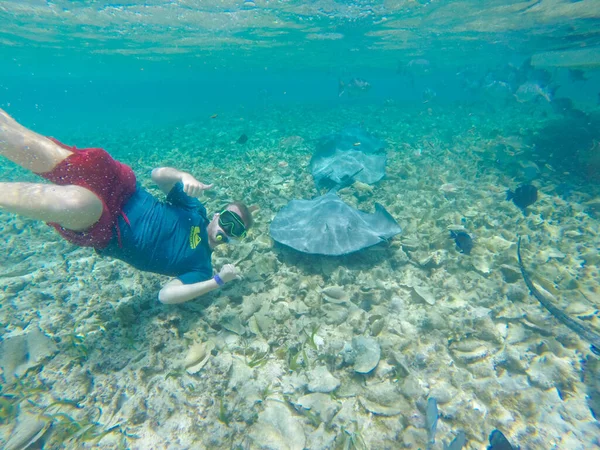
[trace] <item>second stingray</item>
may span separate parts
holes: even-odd
[[[310,162],[310,169],[318,189],[339,189],[351,184],[355,181],[372,184],[384,178],[387,158],[384,142],[370,135],[358,127],[349,127],[339,132],[321,137],[317,143],[316,150]]]
[[[371,214],[359,211],[343,202],[333,191],[312,200],[293,200],[280,210],[273,220],[270,226],[270,235],[276,241],[303,253],[336,256],[350,254],[388,240],[402,231],[400,226],[382,205],[376,203],[375,212]]]

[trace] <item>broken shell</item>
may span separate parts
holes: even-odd
[[[488,356],[489,352],[487,348],[482,346],[470,351],[461,351],[457,349],[452,351],[454,358],[458,359],[461,363],[466,364],[470,364],[480,360]]]
[[[204,366],[207,362],[211,355],[212,350],[214,349],[215,345],[212,341],[207,341],[209,342],[194,344],[192,345],[189,350],[184,361],[184,366],[189,374],[194,374],[200,371]]]
[[[346,301],[348,298],[348,296],[344,290],[339,286],[331,286],[324,288],[321,292],[326,296],[328,301],[334,300],[339,300]],[[332,301],[332,303],[336,303],[334,302]]]
[[[380,359],[381,351],[380,346],[375,339],[361,336],[359,337],[355,337],[352,342],[352,347],[356,355],[354,363],[354,370],[359,373],[370,373],[378,364]]]
[[[532,384],[543,389],[547,389],[556,388],[562,391],[573,392],[577,383],[577,375],[568,360],[562,359],[551,353],[545,353],[540,356],[535,357],[527,370],[527,374]]]
[[[38,441],[46,432],[52,423],[53,422],[41,414],[36,415],[26,412],[19,415],[17,424],[3,447],[6,450],[15,450],[28,448]]]
[[[325,288],[321,291],[323,295],[323,299],[329,303],[338,304],[346,304],[349,300],[349,296],[341,287],[337,286],[332,286]]]
[[[222,325],[224,329],[231,332],[241,336],[245,334],[247,329],[243,326],[239,317],[236,313],[223,318],[221,325]]]
[[[547,262],[551,259],[553,258],[558,259],[562,259],[566,257],[566,254],[563,253],[556,249],[552,248],[549,249],[540,251],[539,254],[540,257]]]
[[[436,301],[435,297],[431,291],[428,288],[420,286],[413,286],[413,298],[417,300],[425,301],[428,305],[435,305]]]
[[[498,253],[503,252],[509,250],[513,245],[514,247],[514,242],[507,240],[500,236],[493,236],[492,238],[486,239],[484,241],[486,247],[490,252],[494,253]]]
[[[374,320],[371,325],[370,332],[371,330],[371,335],[376,336],[380,334],[383,329],[385,325],[385,321],[382,317],[378,319]]]
[[[572,316],[577,316],[578,318],[587,320],[591,319],[598,314],[598,310],[592,306],[581,302],[572,302],[565,308],[565,312]]]
[[[296,403],[297,405],[318,415],[320,419],[326,422],[331,421],[340,408],[340,403],[332,401],[331,396],[323,393],[312,393],[300,397]]]
[[[500,266],[500,270],[503,276],[505,282],[509,283],[513,283],[520,282],[521,278],[521,273],[519,268],[511,265],[504,264]]]
[[[411,250],[413,251],[419,248],[420,244],[420,243],[417,239],[413,238],[405,238],[401,240],[401,243],[402,247],[406,250]]]
[[[446,194],[452,194],[457,193],[459,189],[455,184],[451,183],[445,183],[440,186],[439,191]]]
[[[392,406],[385,406],[369,400],[363,397],[359,396],[359,400],[362,406],[368,411],[373,414],[385,416],[394,416],[400,414],[405,411],[406,405]]]
[[[491,273],[493,263],[486,254],[486,257],[482,256],[477,256],[479,257],[474,258],[472,263],[475,270],[483,275],[487,275]]]

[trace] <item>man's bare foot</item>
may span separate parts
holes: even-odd
[[[5,111],[1,109],[0,110],[0,130],[3,131],[5,126],[11,126],[18,125],[18,123]]]
[[[0,139],[3,139],[3,135],[9,131],[9,129],[14,129],[15,126],[18,126],[18,123],[4,111],[5,110],[0,109]]]

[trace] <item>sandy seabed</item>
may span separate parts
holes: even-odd
[[[139,182],[158,196],[148,174],[156,166],[174,166],[216,186],[201,199],[211,215],[234,198],[258,207],[255,227],[244,242],[214,251],[214,267],[234,262],[245,278],[201,299],[177,306],[160,305],[156,293],[168,278],[143,272],[62,241],[50,227],[1,212],[0,329],[4,339],[0,407],[0,447],[21,448],[31,442],[45,442],[44,448],[130,448],[135,449],[254,448],[324,449],[329,448],[427,448],[425,409],[428,397],[437,399],[440,415],[434,447],[440,449],[463,429],[469,450],[484,448],[491,430],[500,429],[512,443],[528,449],[584,449],[599,445],[600,430],[591,410],[600,411],[600,365],[586,343],[556,320],[530,295],[520,275],[516,255],[517,237],[524,236],[522,254],[534,281],[555,304],[599,332],[600,185],[572,170],[541,163],[529,139],[558,117],[525,104],[494,111],[477,106],[420,105],[410,109],[392,104],[381,106],[267,108],[196,119],[183,123],[97,135],[84,131],[57,138],[80,147],[101,146],[135,169]],[[344,201],[369,213],[380,202],[403,227],[403,233],[389,242],[340,259],[303,255],[274,244],[267,233],[271,219],[291,199],[317,196],[308,165],[317,137],[356,123],[388,144],[387,176],[374,187],[356,183],[339,192]],[[525,214],[504,196],[524,181],[533,171],[540,198]],[[380,350],[365,355],[377,366],[365,375],[348,354],[361,336]],[[474,237],[475,246],[470,256],[458,252],[448,230],[463,227]],[[3,160],[3,182],[24,176]],[[243,146],[235,142],[243,132],[250,138]],[[19,345],[4,345],[21,334]]]

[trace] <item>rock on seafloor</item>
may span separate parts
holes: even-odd
[[[331,392],[337,388],[340,384],[340,380],[334,377],[328,370],[325,366],[320,366],[313,369],[307,374],[309,382],[308,387],[309,391],[314,392],[327,393]]]
[[[302,424],[297,418],[293,416],[290,410],[286,405],[275,400],[269,400],[266,407],[260,414],[258,420],[250,429],[249,436],[253,444],[252,448],[263,449],[273,449],[302,450],[305,448],[306,440]]]

